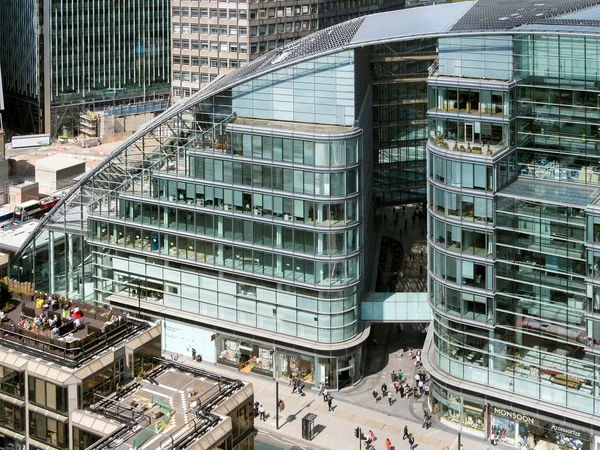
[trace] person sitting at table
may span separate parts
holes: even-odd
[[[4,321],[6,319],[6,315],[3,310],[0,310],[0,321]]]
[[[51,329],[53,337],[57,337],[59,332],[59,327],[57,326],[55,326]]]
[[[80,328],[81,324],[80,318],[75,318],[74,321],[74,325],[75,329],[76,329]]]
[[[65,319],[70,315],[70,311],[68,305],[64,304],[63,304],[62,308],[62,312],[61,314],[63,319]]]
[[[58,310],[59,308],[59,307],[58,303],[56,299],[53,299],[50,304],[49,309],[53,312]]]
[[[37,309],[41,309],[42,308],[44,303],[44,299],[40,297],[36,299],[36,307]]]
[[[59,320],[57,315],[55,314],[53,318],[49,320],[49,326],[50,328],[54,328],[54,326],[57,326],[58,320]]]
[[[42,319],[38,316],[36,316],[34,320],[35,326],[37,327],[41,327],[42,325]]]
[[[21,317],[18,323],[19,327],[23,327],[25,322],[24,318],[22,317]]]

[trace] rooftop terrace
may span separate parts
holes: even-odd
[[[68,367],[74,368],[84,364],[104,351],[113,346],[124,342],[138,333],[150,327],[148,323],[89,304],[60,300],[53,296],[34,299],[30,295],[26,298],[13,298],[3,299],[2,313],[4,316],[0,323],[0,345]]]

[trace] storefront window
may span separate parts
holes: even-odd
[[[280,361],[280,375],[286,379],[293,378],[300,378],[302,382],[315,385],[315,360],[314,356],[304,355],[286,352],[279,355]]]
[[[434,385],[433,394],[434,392],[434,400],[433,413],[440,413],[440,420],[450,427],[469,431],[483,437],[485,427],[484,422],[483,402],[481,401],[469,398],[464,398],[460,395],[444,389],[438,385]]]
[[[272,369],[273,347],[263,347],[257,344],[247,341],[221,337],[218,343],[220,349],[217,362],[234,367],[243,372],[252,372],[272,376],[273,368]]]
[[[552,421],[541,419],[529,414],[493,406],[491,410],[491,430],[498,441],[525,450],[532,448],[549,450],[559,448],[577,450],[589,450],[591,437],[588,433],[569,426],[563,425]]]

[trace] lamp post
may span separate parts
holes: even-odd
[[[277,431],[279,428],[279,388],[277,368],[277,352],[274,346],[273,357],[273,375],[275,383],[276,403],[275,407],[276,429]]]

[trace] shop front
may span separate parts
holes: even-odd
[[[590,450],[592,439],[589,432],[570,425],[564,425],[555,420],[537,417],[532,414],[493,405],[490,408],[490,433],[494,433],[498,442],[525,450],[529,449],[546,450],[568,449],[573,450]]]
[[[362,373],[360,369],[362,352],[360,347],[352,353],[337,357],[324,357],[314,354],[295,351],[241,338],[224,335],[219,335],[216,340],[217,356],[217,363],[233,367],[242,372],[258,373],[272,378],[276,369],[278,378],[287,382],[291,379],[298,378],[308,387],[318,388],[319,384],[323,383],[329,390],[337,390],[354,384],[361,379]]]
[[[485,414],[484,401],[482,400],[456,393],[446,389],[438,384],[433,384],[433,404],[432,409],[435,414],[439,413],[440,420],[444,425],[482,438],[485,437]]]
[[[251,372],[273,377],[273,360],[274,348],[264,346],[257,342],[224,336],[218,336],[217,341],[218,363],[234,367],[242,372],[250,373]]]

